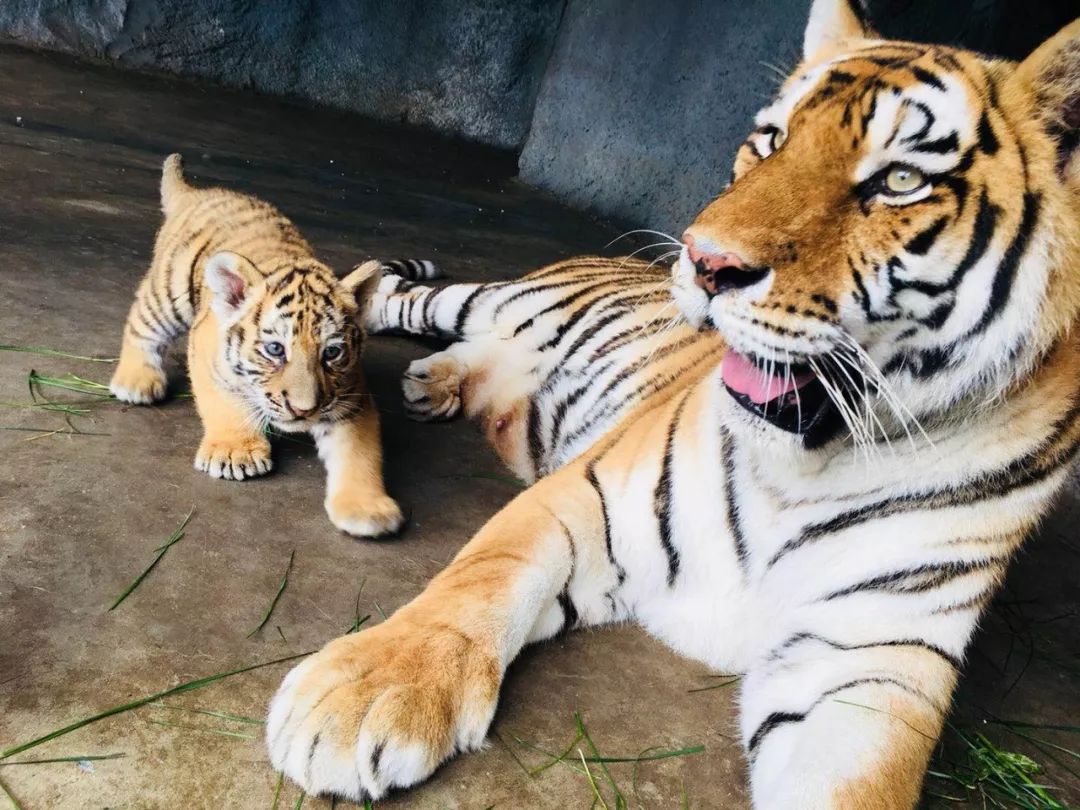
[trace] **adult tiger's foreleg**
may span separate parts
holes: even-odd
[[[565,628],[613,619],[603,590],[613,581],[604,547],[603,509],[595,490],[585,484],[579,467],[572,467],[538,482],[495,516],[419,596],[378,626],[334,641],[289,673],[271,704],[266,736],[273,764],[311,793],[335,793],[357,800],[382,797],[390,788],[410,786],[426,778],[448,756],[480,747],[494,714],[500,685],[508,665],[526,643],[550,637]]]
[[[743,740],[748,752],[754,806],[762,808],[798,807],[807,810],[909,810],[917,803],[929,757],[940,733],[958,676],[959,660],[951,652],[921,639],[915,626],[910,637],[870,639],[850,644],[824,633],[799,633],[786,641],[746,675],[741,695]]]

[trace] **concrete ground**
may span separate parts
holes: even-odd
[[[323,472],[310,443],[278,442],[273,476],[245,483],[215,481],[191,468],[200,429],[190,401],[180,398],[149,409],[94,402],[85,416],[29,407],[28,372],[106,380],[109,364],[0,351],[0,748],[14,746],[89,715],[201,677],[314,649],[352,625],[356,606],[374,622],[410,599],[517,488],[468,424],[418,425],[405,420],[398,403],[398,378],[406,363],[431,349],[403,338],[377,338],[369,344],[368,375],[383,412],[388,485],[412,516],[407,530],[396,540],[361,543],[333,530],[322,511]],[[306,110],[252,96],[116,72],[0,47],[0,342],[113,357],[132,292],[147,263],[158,218],[157,187],[160,159],[181,150],[195,179],[249,190],[280,205],[339,270],[371,255],[434,258],[456,279],[503,278],[574,253],[602,250],[615,233],[512,181],[513,161],[505,156],[374,125],[341,114]],[[451,762],[420,789],[378,804],[380,808],[591,807],[594,795],[585,775],[565,762],[529,776],[546,758],[528,745],[560,752],[574,739],[578,711],[602,754],[612,757],[704,746],[703,752],[610,769],[630,807],[746,808],[745,769],[736,738],[734,688],[690,691],[718,683],[702,665],[680,659],[633,627],[578,633],[526,652],[510,671],[488,750]],[[272,805],[276,779],[267,764],[258,726],[182,708],[259,717],[288,665],[278,663],[97,722],[11,759],[22,760],[122,753],[124,758],[8,767],[0,761],[0,780],[24,808],[266,808]],[[1080,726],[1079,501],[1071,494],[1023,554],[970,657],[954,723],[970,739],[977,733],[1048,766],[1035,780],[1060,787],[1062,802],[1080,802],[1080,765],[1060,748],[1079,748],[1070,733],[983,723],[992,719]],[[107,609],[194,505],[187,533],[115,612]],[[247,638],[270,603],[292,551],[297,555],[287,586],[266,628]],[[959,737],[952,734],[935,768],[966,760]],[[958,785],[934,780],[927,792],[982,801]],[[42,387],[38,399],[86,400],[78,394]],[[298,792],[286,785],[278,806],[294,807]],[[607,802],[614,807],[611,788],[597,772]],[[326,800],[307,799],[303,807],[330,807]],[[929,805],[956,806],[928,795]]]

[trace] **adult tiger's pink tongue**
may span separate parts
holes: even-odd
[[[763,404],[804,386],[814,379],[814,375],[809,373],[790,375],[785,374],[769,376],[765,370],[756,366],[748,357],[730,349],[723,358],[721,366],[721,375],[725,384],[734,391],[747,397],[756,404]]]

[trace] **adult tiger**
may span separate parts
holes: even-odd
[[[539,481],[493,518],[421,595],[378,627],[334,641],[288,675],[270,707],[268,742],[273,763],[310,791],[375,797],[426,778],[448,755],[480,746],[491,721],[503,672],[523,646],[567,629],[633,618],[678,650],[721,669],[742,671],[741,720],[755,806],[766,808],[888,808],[914,805],[974,627],[1019,543],[1049,506],[1080,443],[1077,230],[1080,214],[1073,163],[1080,99],[1080,21],[1070,26],[1018,66],[950,48],[878,40],[844,0],[814,0],[805,39],[805,58],[737,155],[733,183],[688,229],[669,285],[643,264],[583,258],[539,271],[518,282],[432,289],[385,280],[374,305],[372,327],[448,336],[461,342],[410,367],[404,383],[407,405],[422,417],[475,416],[514,471]],[[658,328],[673,296],[687,321]]]

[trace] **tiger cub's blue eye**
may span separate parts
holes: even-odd
[[[285,354],[285,348],[281,342],[268,342],[263,344],[263,350],[269,357],[276,358],[282,358]]]
[[[323,359],[326,361],[332,361],[340,357],[343,351],[341,346],[337,345],[330,345],[325,348],[323,352]]]

